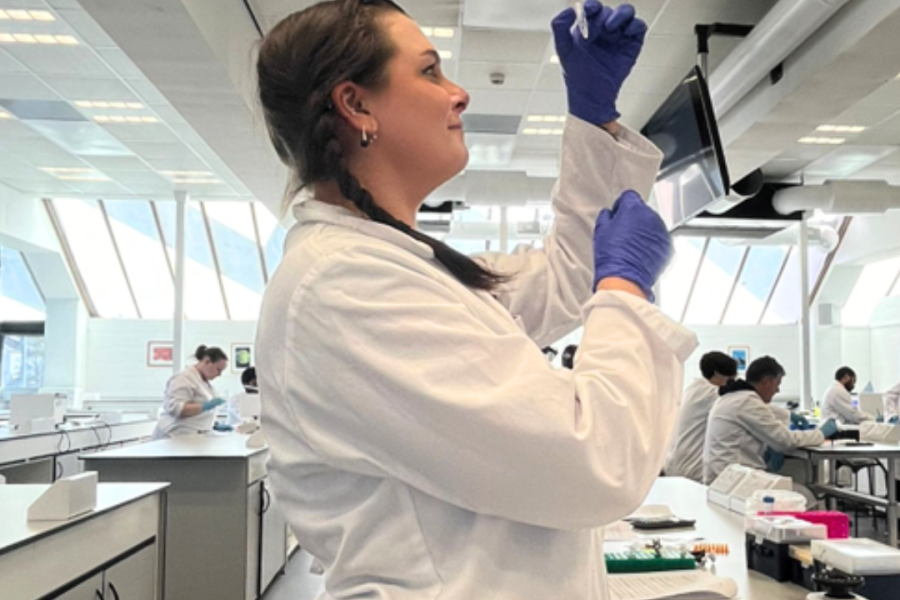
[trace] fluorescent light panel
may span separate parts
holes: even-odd
[[[421,27],[422,32],[428,37],[447,39],[453,38],[455,34],[455,30],[453,28],[443,27]]]
[[[56,21],[55,17],[50,11],[40,10],[0,9],[0,20],[33,21]]]
[[[109,181],[108,177],[90,168],[66,167],[47,167],[40,169],[60,180],[67,181]]]
[[[563,129],[559,128],[546,128],[542,127],[540,128],[525,128],[521,131],[523,135],[563,135]]]
[[[564,123],[566,119],[566,115],[529,115],[526,119],[527,122],[532,123]]]
[[[80,108],[91,108],[114,109],[130,109],[137,110],[145,108],[143,104],[136,102],[108,101],[92,101],[80,100],[73,103]]]
[[[824,124],[817,127],[817,131],[826,132],[849,133],[858,133],[863,131],[867,128],[863,126],[845,125],[840,125]]]
[[[217,184],[222,183],[217,179],[191,178],[184,179],[173,179],[172,182],[176,184]]]
[[[824,145],[837,145],[842,144],[846,141],[845,138],[819,137],[806,136],[808,137],[803,137],[797,140],[798,142],[803,144]]]
[[[93,118],[98,123],[134,124],[139,124],[158,123],[159,121],[156,117],[148,116],[134,116],[112,115],[94,115]]]
[[[0,33],[0,43],[13,44],[18,43],[25,44],[62,45],[79,45],[79,41],[74,36],[66,35],[49,35],[25,33]]]
[[[438,53],[439,57],[443,60],[449,60],[453,58],[453,56],[452,51],[448,50],[439,50]]]
[[[213,172],[207,171],[177,171],[165,170],[163,171],[159,171],[159,173],[165,176],[171,177],[182,178],[200,177],[201,178],[214,176]]]

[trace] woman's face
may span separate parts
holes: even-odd
[[[207,357],[198,363],[197,367],[203,376],[208,381],[212,381],[221,375],[227,367],[228,361],[224,359],[214,362]]]
[[[462,128],[461,115],[469,103],[468,93],[444,76],[437,52],[414,21],[399,13],[391,12],[381,17],[381,23],[397,49],[388,66],[388,86],[373,95],[367,108],[376,121],[378,138],[371,149],[388,155],[390,163],[401,166],[404,177],[418,178],[420,186],[428,188],[426,194],[462,170],[467,163],[468,155]]]

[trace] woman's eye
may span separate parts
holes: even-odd
[[[428,67],[423,71],[424,74],[431,75],[436,75],[437,73],[438,68],[436,64]]]

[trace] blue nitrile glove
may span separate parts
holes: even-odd
[[[226,401],[220,398],[213,398],[206,401],[201,405],[202,412],[212,410],[226,403]]]
[[[626,190],[616,201],[611,209],[603,209],[597,219],[593,236],[595,267],[594,289],[601,278],[618,277],[638,285],[650,301],[655,301],[651,289],[665,267],[671,255],[671,238],[660,216],[644,203],[638,194],[632,190]]]
[[[834,419],[828,419],[819,428],[821,432],[826,439],[830,439],[834,437],[839,431],[837,424]]]
[[[586,40],[576,22],[576,10],[571,7],[564,10],[552,21],[556,50],[562,67],[567,90],[569,113],[592,124],[599,125],[613,121],[620,116],[616,109],[616,100],[622,84],[632,69],[640,52],[647,30],[647,23],[635,17],[635,8],[627,3],[614,8],[606,7],[596,0],[587,0],[583,7],[588,33]]]
[[[801,430],[808,430],[810,423],[804,416],[794,412],[790,412],[790,422],[796,429]]]
[[[784,454],[767,447],[764,456],[767,467],[767,471],[773,473],[779,473],[784,465],[785,459]]]
[[[222,423],[217,422],[213,424],[213,430],[220,432],[231,432],[234,428],[230,425]]]
[[[898,423],[898,419],[900,419],[897,415],[894,415],[887,421],[888,423],[893,425]]]

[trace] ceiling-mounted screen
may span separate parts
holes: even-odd
[[[699,68],[695,66],[669,96],[640,132],[650,140],[665,154],[653,189],[659,212],[671,231],[703,210],[711,203],[727,195],[730,185],[715,118],[706,82]]]

